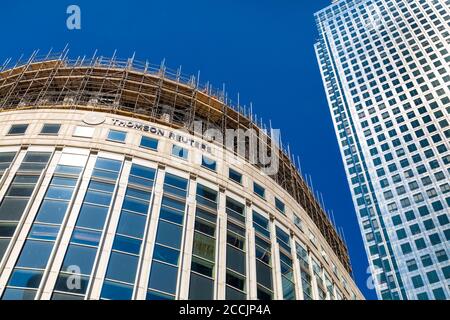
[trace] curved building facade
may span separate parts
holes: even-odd
[[[39,60],[33,57],[28,63],[0,70],[0,298],[5,299],[137,299],[262,299],[364,299],[352,279],[347,248],[288,156],[274,142],[274,135],[268,135],[243,110],[230,106],[220,93],[198,85],[195,78],[186,78],[161,66],[99,58],[70,60],[64,58]]]

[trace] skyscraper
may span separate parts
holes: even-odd
[[[450,299],[450,273],[449,256],[450,225],[449,221],[450,191],[449,115],[450,111],[450,57],[449,53],[450,35],[450,0],[341,0],[315,14],[319,35],[315,48],[338,141],[378,296],[383,299]]]

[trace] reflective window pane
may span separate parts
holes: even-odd
[[[141,242],[141,240],[136,239],[118,235],[117,234],[114,240],[113,247],[114,251],[115,250],[131,253],[135,254],[139,254],[140,250]]]
[[[95,229],[102,230],[108,213],[108,207],[101,207],[93,205],[87,204],[83,204],[77,221],[77,226]]]
[[[169,247],[178,248],[180,247],[182,232],[181,227],[177,225],[163,221],[159,221],[158,229],[156,238],[156,242],[162,244],[169,246]]]
[[[177,274],[177,268],[161,263],[155,261],[152,265],[152,268],[150,276],[149,287],[158,290],[169,293],[175,294],[176,290]]]
[[[101,298],[103,299],[114,300],[132,300],[133,288],[132,286],[114,282],[106,280],[103,285],[101,293]]]
[[[81,244],[86,245],[92,246],[96,246],[99,244],[101,236],[101,232],[76,228],[72,234],[71,243]]]
[[[77,245],[70,245],[67,251],[63,264],[62,271],[66,271],[73,270],[75,266],[75,268],[79,268],[80,272],[87,275],[91,273],[92,268],[94,261],[96,253],[96,249]]]
[[[53,243],[40,241],[31,240],[27,240],[23,248],[16,266],[19,267],[26,267],[40,269],[45,269],[51,252],[53,247]]]
[[[108,267],[106,275],[106,278],[121,281],[121,282],[134,283],[137,267],[138,261],[138,257],[130,255],[114,252],[112,252],[110,258]]]
[[[36,294],[36,290],[28,290],[20,289],[6,288],[3,295],[1,300],[34,300]]]
[[[141,215],[131,213],[123,211],[121,214],[117,231],[117,233],[134,237],[138,238],[142,238],[145,229],[146,217]]]
[[[28,288],[38,288],[40,284],[43,273],[43,271],[15,269],[12,274],[8,284],[8,286],[10,286]]]
[[[61,224],[68,206],[68,203],[66,202],[50,200],[44,200],[39,210],[36,220],[38,222]]]

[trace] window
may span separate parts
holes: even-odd
[[[202,161],[201,166],[207,169],[214,171],[216,171],[216,167],[217,167],[216,161],[209,158],[205,156],[202,156]]]
[[[229,171],[229,179],[239,184],[242,184],[242,174],[230,168]]]
[[[98,157],[96,161],[90,182],[79,213],[69,245],[63,261],[55,287],[56,294],[70,294],[81,297],[85,295],[89,282],[91,273],[97,253],[101,234],[105,226],[109,210],[113,197],[116,186],[118,176],[122,166],[122,161]],[[119,276],[126,281],[129,274],[125,269],[120,269],[126,267],[123,262],[130,263],[133,258],[131,255],[126,259],[124,252],[123,256],[119,256],[115,255],[115,260],[107,271],[115,276]],[[81,286],[74,288],[68,285],[68,280],[71,276],[71,272],[74,265],[80,268],[80,278]],[[133,243],[124,243],[122,240],[121,246],[122,250],[132,247]],[[117,241],[114,242],[113,249],[117,248]],[[114,285],[111,283],[109,289]]]
[[[285,214],[285,204],[279,199],[275,197],[275,205],[277,210],[282,213]]]
[[[143,136],[141,138],[140,147],[152,150],[157,150],[158,148],[158,140],[149,137]]]
[[[25,134],[26,131],[28,127],[28,124],[18,124],[16,125],[12,125],[9,130],[7,134],[8,135],[21,135]]]
[[[91,138],[93,137],[95,130],[95,128],[83,126],[77,126],[74,131],[73,135],[74,137]]]
[[[107,140],[117,142],[125,142],[127,134],[126,132],[114,130],[109,130]]]
[[[40,134],[43,135],[58,135],[61,125],[59,124],[44,124],[41,130]]]
[[[186,160],[188,157],[188,150],[179,146],[175,145],[173,145],[172,150],[172,155]]]
[[[254,181],[253,189],[255,194],[256,194],[262,198],[265,199],[265,189],[261,186],[255,182]]]

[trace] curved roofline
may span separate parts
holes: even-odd
[[[39,58],[34,55],[25,63],[17,63],[12,67],[6,62],[0,70],[0,112],[23,108],[36,108],[40,106],[55,106],[63,104],[70,108],[87,107],[104,112],[128,114],[136,118],[157,122],[176,128],[183,128],[191,130],[191,122],[197,117],[208,121],[207,125],[213,125],[225,129],[255,129],[260,137],[264,136],[267,141],[272,141],[272,137],[246,114],[246,109],[230,105],[225,92],[213,90],[210,85],[201,86],[194,76],[188,77],[167,68],[162,63],[159,67],[146,63],[139,62],[132,59],[122,60],[101,57],[69,59],[65,56]],[[350,262],[346,245],[335,229],[329,217],[305,181],[288,152],[277,146],[276,150],[280,163],[280,172],[270,177],[298,202],[312,219],[324,237],[343,264],[346,269],[351,272]],[[171,119],[161,118],[161,109],[165,107],[171,108]],[[181,119],[176,119],[177,114]]]

